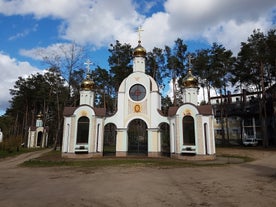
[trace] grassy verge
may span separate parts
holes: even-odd
[[[33,149],[27,148],[15,148],[11,150],[0,150],[0,159],[8,157],[11,157],[16,156],[21,154],[35,151],[42,150],[41,148],[31,148]]]
[[[246,156],[238,155],[226,154],[222,154],[218,156],[221,157],[232,159],[242,159],[244,163],[245,162],[251,162],[255,160],[254,158]]]
[[[38,158],[34,159],[25,162],[20,166],[29,167],[65,167],[63,166],[70,167],[109,167],[113,166],[128,167],[159,167],[163,168],[171,167],[175,168],[176,167],[187,167],[210,166],[222,166],[226,164],[230,164],[232,159],[240,159],[240,163],[241,162],[253,161],[248,157],[225,155],[219,157],[225,157],[230,158],[224,162],[212,161],[188,161],[168,158],[164,157],[165,158],[158,158],[136,157],[128,157],[124,158],[108,157],[99,158],[81,159],[66,159],[62,158],[60,152],[56,151],[52,151],[45,154]]]

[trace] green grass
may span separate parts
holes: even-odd
[[[210,166],[222,166],[230,163],[226,161],[224,163],[213,161],[190,161],[174,159],[169,158],[165,157],[161,158],[136,157],[127,157],[123,158],[111,157],[93,158],[85,159],[70,159],[62,158],[60,151],[51,151],[41,156],[41,157],[24,162],[21,166],[28,167],[117,167],[115,166],[122,167],[153,167],[168,168],[187,167]],[[231,158],[238,158],[242,160],[241,162],[250,161],[250,159],[246,157],[226,155],[231,161]]]
[[[222,154],[218,156],[228,158],[232,159],[230,158],[233,158],[242,159],[244,163],[245,162],[251,162],[255,160],[256,159],[246,156],[232,155],[228,154]]]
[[[19,155],[25,153],[41,150],[41,148],[20,148],[16,149],[18,148],[12,148],[14,149],[6,150],[0,150],[0,159],[8,157],[11,157]]]
[[[35,159],[27,161],[22,164],[22,166],[29,167],[58,167],[62,166],[73,167],[108,167],[112,166],[133,167],[131,166],[138,167],[180,167],[205,166],[211,166],[209,165],[211,164],[205,163],[206,164],[193,162],[175,160],[171,159],[171,160],[154,159],[150,158],[141,159],[137,158],[112,158],[107,159],[105,158],[100,158],[102,159],[96,158],[98,159],[80,160],[61,160],[57,161],[43,160]],[[210,165],[215,165],[214,163]]]

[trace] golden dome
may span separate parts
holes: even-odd
[[[141,46],[141,41],[139,41],[138,44],[138,46],[134,49],[133,54],[134,57],[145,57],[146,56],[146,52],[145,48]]]
[[[198,86],[198,81],[196,77],[192,75],[191,69],[189,69],[188,72],[188,74],[184,77],[183,82],[182,81],[184,87],[187,88],[197,88]]]
[[[91,90],[92,90],[94,86],[94,81],[90,79],[89,75],[87,75],[86,79],[83,80],[81,84],[81,90],[88,90],[86,91]]]
[[[40,121],[43,117],[43,115],[41,111],[37,114],[37,119],[40,119]]]

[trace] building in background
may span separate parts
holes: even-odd
[[[214,125],[215,135],[216,144],[246,145],[250,145],[254,146],[258,145],[262,145],[263,141],[263,133],[261,121],[263,118],[260,114],[260,110],[261,92],[250,92],[243,89],[242,93],[236,94],[230,94],[213,97],[211,97],[211,103],[214,111],[215,121]],[[275,145],[276,143],[275,129],[276,105],[276,99],[275,84],[265,91],[265,95],[266,123],[268,138],[269,145]]]

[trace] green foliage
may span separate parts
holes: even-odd
[[[111,49],[108,50],[111,54],[108,59],[108,60],[110,67],[110,71],[111,81],[114,86],[116,91],[118,91],[119,86],[122,81],[132,72],[132,63],[131,65],[132,57],[132,49],[130,44],[123,44],[123,45],[117,40],[115,44],[116,45],[111,44]]]
[[[230,85],[229,82],[232,76],[232,72],[234,65],[235,59],[231,51],[226,49],[221,45],[213,43],[212,47],[208,49],[198,50],[195,55],[195,59],[193,62],[193,68],[194,73],[200,77],[200,85],[205,88],[207,88],[208,94],[208,102],[210,102],[210,88],[214,88],[222,94],[227,94],[227,89]]]
[[[239,83],[239,85],[247,87],[254,86],[254,90],[261,91],[261,84],[263,79],[266,85],[271,85],[275,82],[276,60],[275,54],[276,50],[275,48],[276,46],[276,37],[275,30],[271,30],[266,34],[265,34],[259,30],[254,30],[252,35],[248,38],[247,42],[241,42],[241,49],[239,53],[237,58],[235,70],[232,71],[233,75],[232,83]]]
[[[111,75],[109,71],[98,66],[95,70],[92,71],[91,76],[92,77],[95,84],[96,95],[95,98],[95,106],[100,107],[104,107],[106,108],[108,113],[111,113],[115,111],[115,101],[114,101],[116,97],[116,88],[114,87]]]
[[[165,58],[162,49],[154,47],[153,50],[147,53],[147,57],[146,72],[149,75],[154,78],[154,79],[157,83],[160,86],[164,86],[164,81],[163,79],[167,76],[166,72],[165,63]]]
[[[0,143],[0,158],[6,157],[9,156],[18,154],[21,149],[22,137],[18,136],[11,136],[9,137],[4,139],[2,143]]]
[[[30,126],[35,126],[36,115],[40,112],[44,115],[43,118],[44,125],[51,127],[50,136],[51,138],[58,131],[57,122],[62,118],[61,114],[63,110],[63,108],[68,96],[68,90],[64,83],[64,80],[60,76],[59,72],[55,68],[51,68],[46,72],[43,75],[38,73],[25,78],[20,77],[15,83],[14,89],[11,89],[12,100],[11,101],[11,107],[7,110],[6,114],[9,119],[12,123],[8,132],[5,132],[5,136],[19,136],[23,137],[22,142],[26,143],[28,130]]]
[[[174,102],[173,105],[176,105],[181,103],[181,97],[179,96],[179,92],[180,92],[176,86],[177,84],[177,78],[182,77],[183,77],[186,72],[187,72],[187,68],[185,67],[185,63],[187,60],[187,53],[186,55],[187,49],[187,45],[185,44],[184,43],[182,39],[178,38],[175,42],[173,48],[168,47],[170,46],[165,46],[164,53],[166,64],[167,73],[166,76],[171,77],[172,82],[173,86],[173,98]]]
[[[162,97],[161,102],[162,107],[161,108],[164,115],[168,115],[168,111],[169,107],[173,106],[173,104],[170,97],[168,96],[164,97]]]

